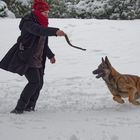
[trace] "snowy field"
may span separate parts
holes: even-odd
[[[121,73],[126,73],[140,75],[140,20],[128,21],[120,21],[98,20],[92,19],[86,20],[78,19],[80,20],[72,19],[50,19],[50,26],[58,27],[67,33],[72,43],[73,44],[88,50],[86,52],[69,47],[64,38],[62,37],[51,37],[49,40],[50,47],[56,55],[57,63],[52,65],[47,61],[45,73],[44,85],[39,98],[35,112],[26,112],[21,115],[17,115],[9,113],[15,106],[22,90],[27,82],[25,78],[15,74],[4,71],[0,69],[0,139],[3,140],[60,140],[140,140],[140,106],[135,106],[131,104],[125,99],[125,104],[121,105],[113,101],[110,93],[102,79],[96,79],[92,72],[98,65],[101,61],[101,57],[108,56],[113,66]],[[15,42],[20,33],[18,27],[20,19],[0,19],[0,60]]]

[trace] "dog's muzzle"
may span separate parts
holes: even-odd
[[[97,74],[96,78],[98,79],[99,78],[104,76],[104,72],[101,70],[97,70],[99,69],[95,70],[91,73],[95,74],[93,75]]]
[[[97,71],[98,70],[94,70],[92,73],[94,74],[98,74]]]

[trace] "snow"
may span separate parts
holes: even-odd
[[[139,50],[140,38],[139,40],[140,32],[140,20],[122,21],[87,19],[50,19],[49,26],[58,27],[67,33],[72,43],[73,44],[86,49],[88,51],[83,51],[72,48],[68,45],[63,37],[50,37],[49,42],[51,48],[55,54],[57,60],[56,64],[51,64],[47,61],[44,80],[44,85],[39,98],[35,112],[26,112],[21,115],[10,114],[9,112],[14,108],[22,90],[27,82],[25,78],[16,74],[10,73],[0,69],[0,138],[3,140],[11,140],[15,139],[26,140],[91,140],[139,140],[140,122],[140,106],[135,106],[129,103],[127,99],[125,99],[125,104],[121,105],[113,101],[110,92],[102,79],[96,79],[92,72],[98,65],[101,61],[101,57],[108,56],[113,66],[121,73],[126,73],[140,75],[140,67],[139,63],[140,61]],[[1,30],[0,39],[0,60],[15,42],[20,33],[18,27],[20,19],[0,19],[0,32]]]

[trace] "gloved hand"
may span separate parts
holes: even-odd
[[[64,31],[60,30],[57,30],[56,33],[57,36],[65,36],[65,35]]]

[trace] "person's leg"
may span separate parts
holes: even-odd
[[[44,81],[43,80],[44,75],[43,70],[42,68],[39,69],[40,79],[40,83],[38,88],[35,93],[31,96],[30,100],[27,105],[25,109],[25,111],[34,111],[35,110],[35,106],[39,96],[40,92],[41,88],[42,89]]]
[[[25,75],[26,79],[27,77],[28,83],[25,87],[22,92],[15,108],[12,112],[11,110],[11,113],[17,113],[15,112],[19,113],[18,112],[20,113],[21,112],[22,114],[26,106],[30,100],[31,97],[36,91],[39,87],[40,85],[40,74],[39,69],[35,68],[29,68]]]

